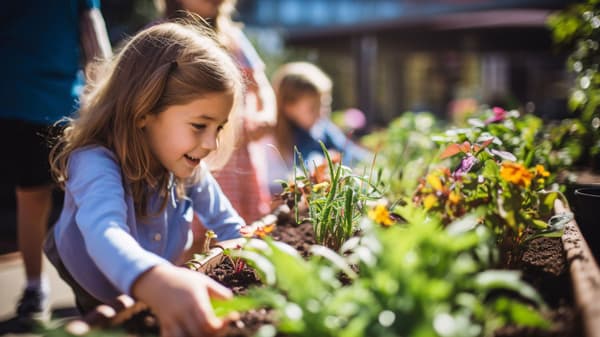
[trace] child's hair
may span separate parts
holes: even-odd
[[[272,84],[276,94],[277,104],[277,124],[275,130],[275,138],[279,148],[285,158],[290,158],[293,154],[292,148],[294,144],[290,136],[292,134],[290,122],[284,111],[286,105],[295,103],[299,99],[307,95],[312,95],[319,96],[322,101],[322,105],[329,105],[331,98],[332,81],[324,72],[312,63],[304,62],[292,62],[283,65],[274,74],[272,78]]]
[[[138,127],[140,121],[146,114],[158,114],[173,105],[186,104],[205,95],[215,93],[231,93],[234,98],[234,105],[228,122],[219,136],[219,148],[209,156],[223,164],[231,154],[237,118],[233,115],[236,110],[235,105],[240,99],[242,88],[240,71],[227,52],[216,42],[209,29],[201,28],[197,24],[165,23],[147,28],[131,38],[113,60],[103,65],[102,72],[95,72],[96,83],[89,83],[84,91],[78,117],[74,119],[68,119],[66,128],[51,152],[50,163],[54,177],[63,188],[67,177],[68,158],[74,150],[89,145],[102,145],[114,151],[121,166],[124,182],[130,186],[135,203],[136,214],[147,216],[147,187],[154,187],[166,192],[170,174],[166,170],[158,175],[151,171],[151,155],[142,129]],[[183,187],[177,190],[179,197],[183,196]],[[178,187],[185,185],[181,181]]]

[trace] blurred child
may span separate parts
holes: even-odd
[[[239,24],[232,21],[231,17],[236,5],[237,0],[165,0],[165,16],[171,18],[186,15],[185,10],[199,15],[210,23],[217,34],[219,40],[235,58],[243,73],[247,86],[244,96],[243,103],[240,107],[243,118],[239,137],[236,143],[236,148],[229,161],[225,166],[214,174],[225,194],[242,217],[248,223],[256,220],[270,211],[270,199],[265,182],[261,181],[258,172],[263,171],[265,163],[258,159],[264,157],[260,147],[252,146],[254,142],[258,140],[273,129],[276,120],[275,99],[273,90],[264,72],[265,66],[250,42],[244,34]]]
[[[293,172],[294,154],[294,145],[298,149],[309,168],[316,162],[320,163],[323,153],[319,140],[323,142],[328,149],[342,153],[342,163],[346,165],[355,164],[368,158],[369,152],[352,142],[330,119],[332,82],[328,76],[314,64],[303,62],[293,62],[284,65],[277,70],[273,77],[273,87],[276,93],[277,109],[277,123],[272,138],[263,140],[264,144],[272,143],[277,149],[268,151],[267,160],[269,164],[266,170],[266,178],[270,183],[270,190],[273,195],[280,192],[280,186],[275,179],[288,179]]]
[[[193,27],[174,23],[163,23],[144,30],[134,36],[108,66],[104,78],[99,71],[98,83],[89,86],[76,119],[71,120],[51,155],[51,165],[56,179],[65,190],[64,208],[58,221],[46,241],[45,251],[63,278],[73,289],[78,307],[83,313],[124,293],[146,303],[158,317],[162,336],[190,336],[211,333],[221,328],[224,322],[215,317],[209,302],[210,297],[226,298],[232,296],[230,291],[204,275],[172,264],[183,253],[191,238],[190,225],[194,213],[223,240],[239,237],[239,229],[244,223],[222,192],[204,164],[209,155],[227,156],[226,150],[232,139],[231,128],[235,103],[241,95],[241,76],[230,56],[205,32]]]

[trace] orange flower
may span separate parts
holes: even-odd
[[[377,223],[387,227],[391,226],[394,222],[390,216],[389,212],[385,206],[380,204],[375,207],[375,208],[368,211],[368,216]]]
[[[505,180],[519,186],[525,187],[529,187],[533,178],[533,174],[529,171],[522,165],[517,163],[509,162],[503,162],[500,171],[500,176]]]
[[[461,199],[461,196],[457,193],[453,191],[449,194],[448,199],[451,204],[458,204]]]

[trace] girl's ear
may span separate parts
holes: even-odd
[[[136,127],[143,129],[146,125],[148,121],[148,114],[146,114],[144,115],[136,121]]]

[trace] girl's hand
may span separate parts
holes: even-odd
[[[210,303],[210,297],[227,299],[233,296],[230,290],[207,276],[201,273],[170,265],[160,265],[149,270],[137,279],[133,286],[132,292],[135,297],[148,305],[156,315],[161,325],[161,337],[178,337],[212,335],[224,328],[225,322],[215,316]]]

